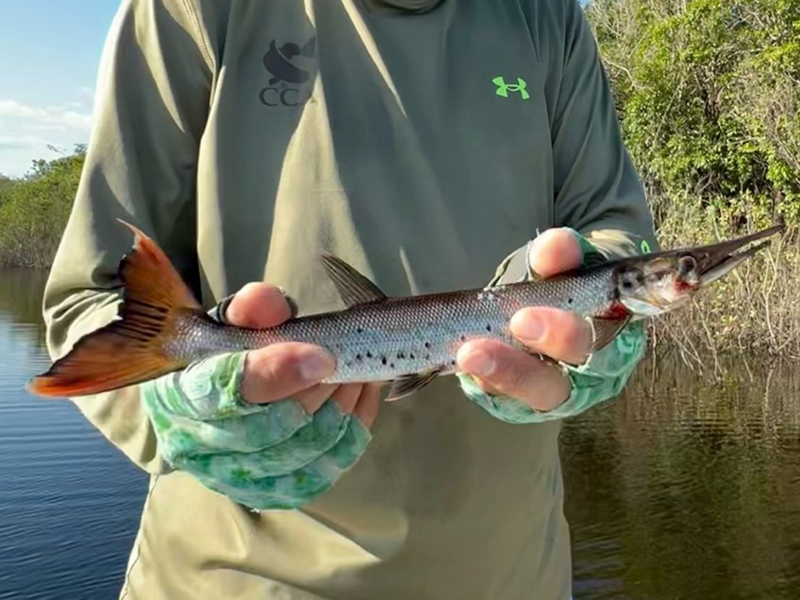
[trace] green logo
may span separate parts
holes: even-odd
[[[646,240],[642,240],[640,247],[643,254],[647,254],[651,252],[651,248],[649,244]]]
[[[498,76],[491,81],[497,86],[496,95],[501,97],[508,98],[510,92],[515,92],[520,94],[522,100],[527,100],[531,97],[527,90],[527,82],[521,78],[517,78],[517,84],[508,84],[502,76]]]

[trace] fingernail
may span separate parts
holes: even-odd
[[[535,240],[530,240],[527,245],[526,257],[528,270],[531,273],[535,273],[536,271],[535,267],[537,259],[537,255],[539,254],[539,244],[536,243]]]
[[[267,295],[276,296],[286,296],[286,290],[280,286],[277,286],[277,285],[273,287],[268,289],[269,294]]]
[[[536,342],[540,340],[545,335],[545,325],[543,319],[537,316],[530,315],[523,318],[518,319],[513,328],[515,335],[523,341]]]
[[[335,367],[329,357],[319,354],[312,354],[303,358],[299,365],[300,373],[304,380],[311,382],[320,381],[331,374]]]
[[[476,350],[467,355],[462,364],[465,371],[484,377],[488,377],[495,371],[496,363],[493,357],[484,351],[480,350]]]

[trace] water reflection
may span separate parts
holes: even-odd
[[[577,598],[715,599],[800,597],[800,390],[796,368],[789,365],[726,365],[726,378],[717,382],[697,375],[678,363],[645,364],[619,402],[567,423],[562,439],[567,496],[566,510],[573,536],[577,586]]]
[[[728,365],[723,381],[706,379],[676,362],[661,361],[642,366],[621,400],[565,423],[562,441],[567,513],[572,532],[577,600],[679,600],[796,599],[800,597],[800,377],[795,366],[738,362]],[[26,271],[0,272],[0,517],[0,600],[16,598],[57,600],[116,597],[138,522],[145,490],[145,477],[87,423],[70,403],[33,398],[23,391],[25,380],[49,366],[39,308],[46,274]]]
[[[22,269],[0,270],[0,318],[7,322],[13,322],[35,334],[34,343],[38,346],[44,344],[44,326],[41,316],[41,301],[47,277],[47,272],[42,270],[30,270]],[[4,349],[0,347],[0,353]]]

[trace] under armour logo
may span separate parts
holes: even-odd
[[[508,84],[502,76],[498,76],[491,81],[497,86],[496,95],[501,97],[508,98],[510,92],[514,92],[519,93],[522,100],[527,100],[531,97],[527,90],[527,82],[521,78],[517,78],[517,84]]]

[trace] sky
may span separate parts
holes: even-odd
[[[2,27],[0,38],[0,173],[11,176],[20,176],[29,170],[34,159],[51,159],[72,151],[75,144],[88,142],[97,70],[105,38],[119,4],[118,0],[0,0],[0,23]]]

